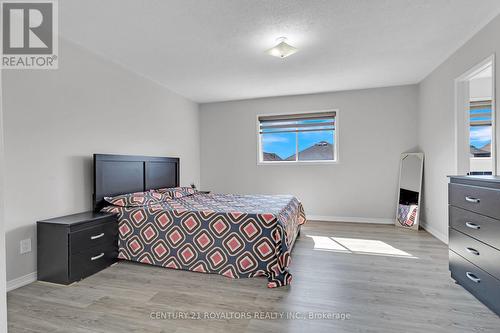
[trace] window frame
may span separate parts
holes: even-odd
[[[282,112],[276,113],[257,114],[256,117],[257,153],[257,165],[318,165],[339,164],[339,123],[340,113],[339,109],[332,108],[330,109],[299,111]],[[334,159],[332,160],[290,161],[262,161],[262,140],[260,132],[260,124],[259,117],[274,116],[297,115],[316,113],[321,113],[324,112],[335,112],[334,148]],[[296,143],[296,153],[298,153],[298,140]]]
[[[492,133],[491,144],[492,174],[497,176],[497,172],[500,167],[500,161],[497,157],[497,117],[496,113],[497,107],[496,102],[497,98],[496,89],[497,85],[495,73],[496,73],[496,55],[492,54],[487,57],[456,78],[454,81],[454,174],[467,174],[470,170],[470,146],[469,142],[470,136],[470,117],[468,113],[470,109],[469,80],[476,75],[488,67],[492,66],[492,95],[491,103]]]

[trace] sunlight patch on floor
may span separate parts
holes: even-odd
[[[332,237],[323,236],[305,235],[314,241],[314,250],[325,251],[329,251],[342,253],[357,254],[372,255],[405,258],[418,259],[418,258],[409,253],[394,247],[380,240],[362,239],[354,238]]]

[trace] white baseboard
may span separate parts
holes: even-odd
[[[421,220],[419,222],[421,227],[433,236],[439,240],[446,244],[448,244],[448,235],[446,234],[444,234],[436,229],[428,225],[425,221]]]
[[[394,224],[395,220],[387,218],[377,218],[355,217],[348,217],[330,216],[310,215],[306,215],[307,220],[315,221],[338,222],[361,223],[385,224]]]
[[[36,271],[26,275],[7,281],[7,292],[8,292],[26,285],[36,281],[37,279],[37,273]]]

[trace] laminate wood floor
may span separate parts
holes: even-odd
[[[385,225],[315,222],[307,222],[294,247],[291,269],[294,279],[291,286],[268,290],[265,278],[233,280],[220,276],[167,269],[125,262],[121,262],[76,284],[65,286],[36,282],[8,293],[8,324],[10,333],[23,332],[205,332],[465,332],[500,332],[500,319],[450,278],[447,247],[424,231],[414,232]],[[185,313],[203,318],[181,318]],[[282,314],[293,319],[270,317]],[[311,314],[322,318],[308,319]]]

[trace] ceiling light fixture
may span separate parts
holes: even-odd
[[[287,38],[285,37],[281,37],[277,39],[278,44],[275,46],[267,50],[266,53],[272,56],[283,58],[287,57],[297,52],[299,50],[298,49],[286,43]]]

